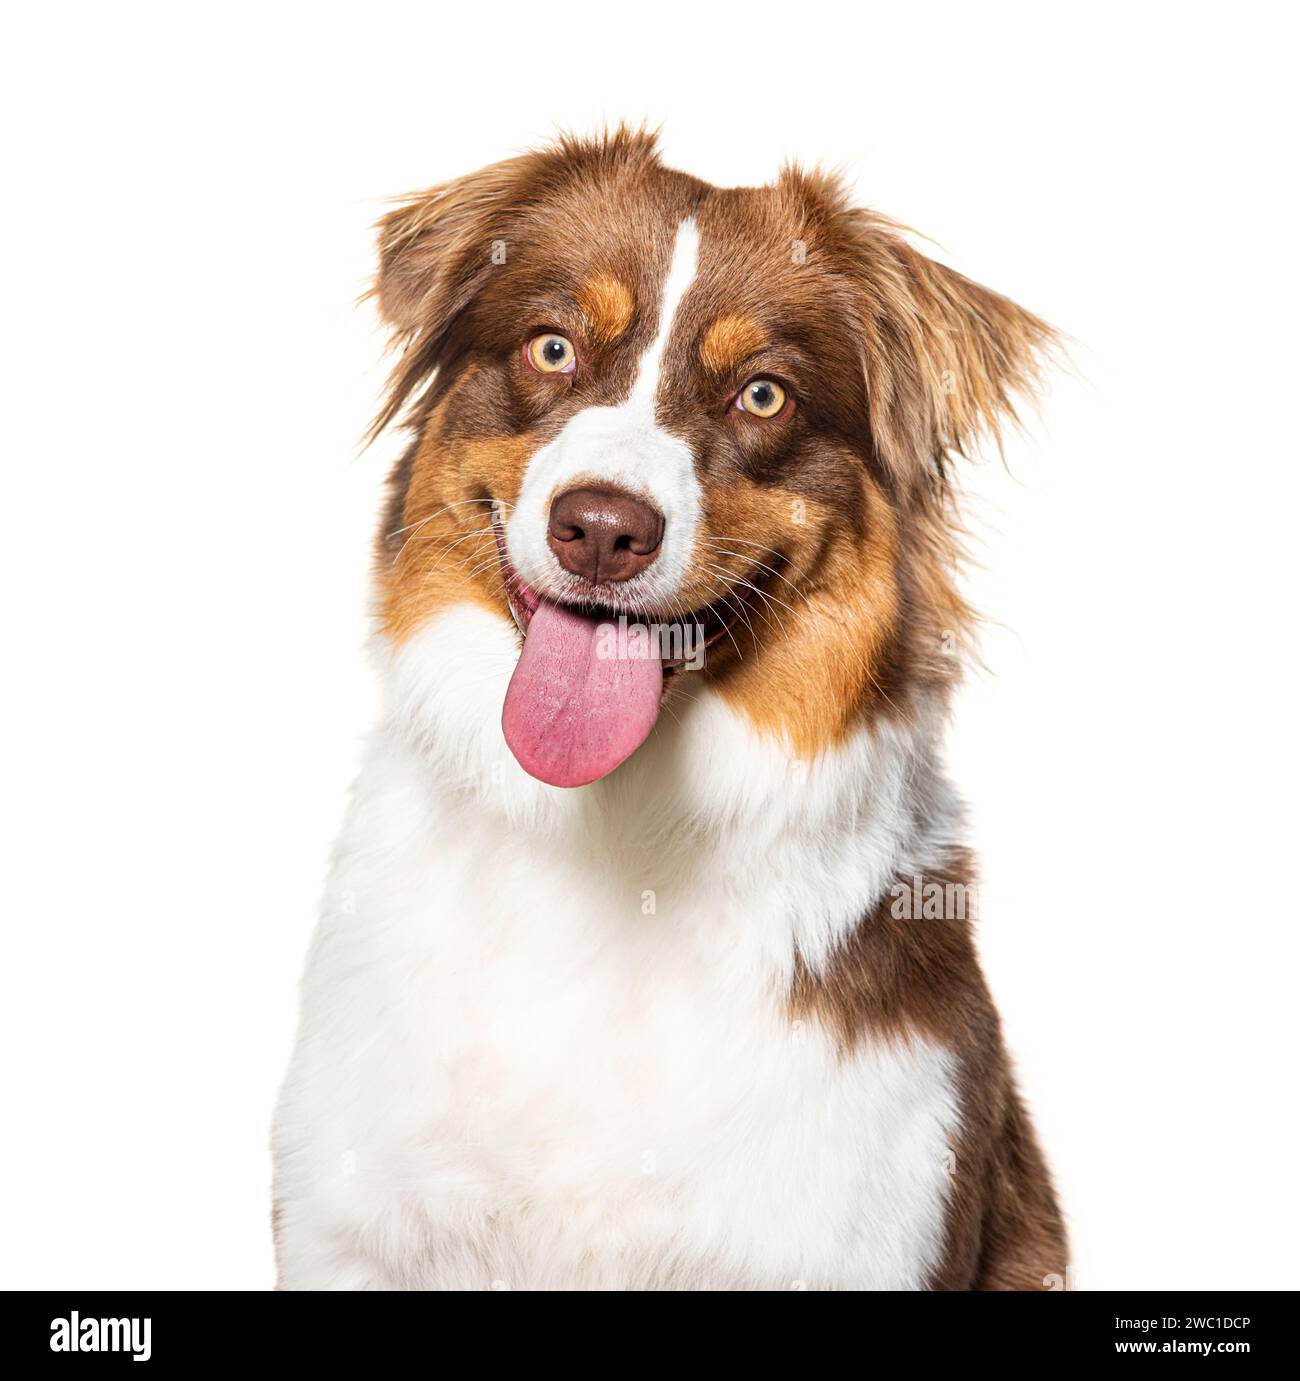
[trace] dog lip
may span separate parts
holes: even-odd
[[[619,609],[602,604],[554,599],[536,591],[524,581],[510,559],[503,527],[497,515],[493,513],[492,524],[507,603],[521,636],[526,638],[533,615],[544,599],[568,609],[612,621],[622,617],[630,621],[691,623],[705,631],[702,647],[706,649],[719,641],[761,596],[760,572],[757,568],[746,577],[743,584],[733,586],[721,597],[704,608],[684,616],[663,616],[649,610]],[[663,660],[665,674],[687,669],[685,658]]]
[[[492,518],[492,529],[498,552],[499,563],[509,608],[522,636],[526,636],[529,622],[540,603],[541,598],[521,577],[510,560],[503,529],[495,511]]]

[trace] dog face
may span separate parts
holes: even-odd
[[[741,715],[811,757],[876,713],[909,714],[917,698],[951,683],[970,618],[952,582],[958,555],[947,469],[981,431],[995,432],[1015,393],[1029,388],[1051,332],[1032,315],[917,253],[885,220],[852,208],[833,179],[792,170],[764,189],[718,189],[662,166],[648,137],[623,133],[514,159],[416,197],[383,221],[377,297],[402,351],[378,430],[408,407],[414,441],[395,471],[378,549],[382,625],[396,643],[455,602],[476,601],[517,622],[522,654],[502,712],[504,733],[519,762],[542,781],[574,787],[606,775],[640,745],[683,677],[700,676]]]

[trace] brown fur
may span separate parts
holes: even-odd
[[[917,1036],[960,1054],[958,1081],[961,1132],[952,1150],[947,1245],[931,1284],[936,1289],[1051,1289],[1065,1277],[1067,1256],[1064,1230],[1044,1162],[1014,1086],[996,1012],[979,967],[970,914],[929,919],[894,915],[895,898],[886,896],[857,927],[823,974],[815,975],[799,962],[789,998],[794,1017],[825,1022],[846,1052],[867,1038],[905,1044]],[[975,869],[969,854],[958,850],[943,866],[927,871],[919,884],[959,884],[974,896]],[[917,879],[899,878],[904,887],[915,888]]]
[[[920,253],[888,219],[853,207],[833,177],[791,167],[769,188],[718,189],[660,165],[651,136],[621,130],[599,141],[564,141],[414,196],[382,221],[377,298],[400,352],[376,431],[403,415],[415,438],[391,475],[389,503],[376,551],[384,630],[401,641],[449,603],[469,598],[508,615],[488,517],[491,502],[513,503],[530,457],[581,408],[619,401],[655,328],[674,226],[693,214],[703,246],[698,275],[665,358],[658,421],[692,447],[704,496],[703,523],[680,608],[646,613],[681,616],[759,584],[757,603],[714,649],[702,674],[756,727],[810,760],[873,717],[907,718],[922,698],[942,700],[957,678],[974,620],[956,585],[962,552],[950,468],[1015,417],[1015,398],[1031,389],[1054,337],[1040,319]],[[1064,1235],[1048,1178],[1015,1090],[967,921],[897,921],[884,903],[861,923],[824,974],[799,966],[790,999],[795,1014],[825,1023],[846,1049],[866,1040],[935,1039],[957,1056],[962,1111],[945,1258],[933,1276],[935,1288],[1038,1288],[1065,1269]],[[540,375],[522,362],[522,343],[539,330],[561,331],[576,344],[575,375]],[[729,405],[749,378],[777,378],[796,404],[772,423],[747,418]],[[953,858],[951,875],[969,880],[969,860]]]
[[[579,290],[578,303],[591,334],[602,343],[616,343],[626,331],[632,319],[634,305],[631,291],[619,280],[605,273],[597,273]]]
[[[749,318],[729,314],[718,318],[705,332],[699,351],[701,361],[706,368],[718,374],[724,374],[734,369],[759,350],[764,340],[763,330]]]

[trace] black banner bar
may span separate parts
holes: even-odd
[[[858,1348],[865,1368],[883,1344],[913,1362],[956,1361],[985,1365],[1007,1359],[1038,1366],[1108,1359],[1139,1366],[1145,1358],[1179,1356],[1225,1364],[1264,1356],[1275,1362],[1294,1356],[1295,1292],[1048,1292],[1032,1294],[876,1294],[822,1305],[793,1301],[777,1314],[769,1301],[750,1340],[743,1333],[748,1307],[735,1296],[698,1314],[699,1302],[639,1304],[631,1316],[614,1299],[584,1300],[578,1310],[552,1295],[468,1302],[464,1296],[284,1293],[35,1291],[0,1294],[6,1360],[67,1369],[121,1364],[188,1371],[204,1363],[324,1362],[368,1367],[423,1356],[422,1370],[455,1364],[467,1347],[478,1350],[478,1365],[499,1364],[515,1349],[522,1360],[616,1365],[625,1350],[643,1367],[660,1343],[666,1366],[699,1365],[703,1349],[734,1366],[737,1352],[756,1349],[768,1365],[779,1364],[782,1342],[801,1369],[817,1365],[818,1334],[807,1332],[808,1324],[834,1325],[835,1334],[823,1334],[827,1358]],[[638,1331],[623,1335],[630,1347],[610,1349],[611,1329],[627,1321]],[[665,1330],[680,1317],[688,1324],[687,1344]],[[868,1326],[849,1335],[840,1330],[848,1324]]]

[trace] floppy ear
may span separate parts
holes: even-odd
[[[391,328],[402,354],[390,380],[388,395],[372,430],[372,438],[394,419],[412,393],[434,372],[447,333],[505,252],[505,220],[519,199],[528,156],[505,161],[414,195],[378,222],[379,270],[370,295],[377,300],[380,315]]]
[[[419,331],[455,315],[470,298],[477,283],[492,264],[492,229],[517,187],[526,158],[514,158],[413,195],[378,222],[380,267],[374,289],[383,318],[400,332]]]
[[[982,435],[1000,446],[1003,424],[1018,422],[1015,399],[1035,394],[1045,362],[1053,356],[1057,337],[1050,326],[1006,298],[933,261],[905,241],[894,224],[869,212],[854,213],[862,298],[865,302],[864,359],[873,439],[881,460],[906,494],[922,497],[945,483],[949,457],[970,455]]]

